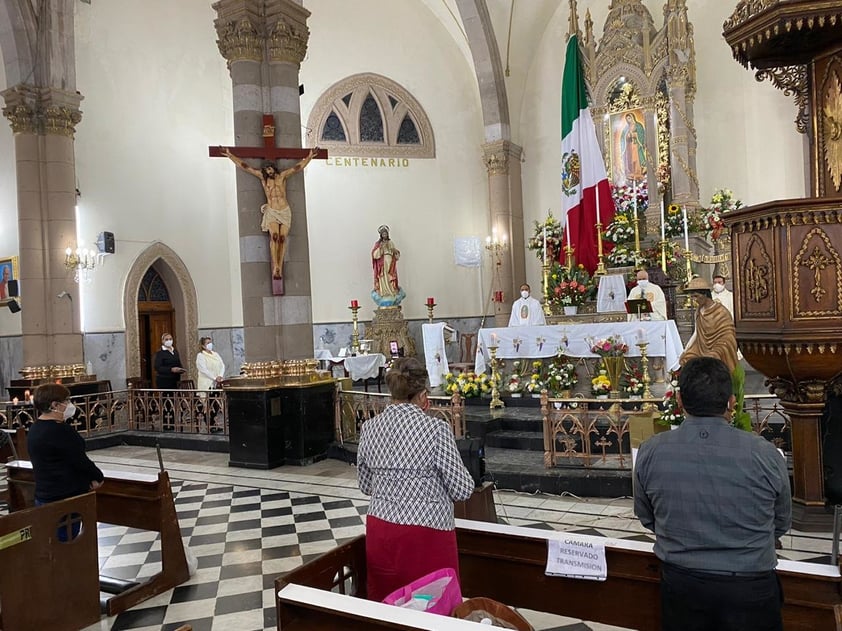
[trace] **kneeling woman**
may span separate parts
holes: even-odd
[[[451,428],[445,421],[427,416],[425,412],[429,407],[426,388],[428,373],[416,358],[399,358],[394,361],[385,378],[393,402],[380,414],[364,423],[361,431],[357,457],[359,485],[362,492],[371,496],[366,522],[367,593],[369,600],[380,601],[393,591],[435,570],[449,567],[458,571],[458,556],[454,521],[453,502],[469,499],[473,491],[474,483],[459,454]]]

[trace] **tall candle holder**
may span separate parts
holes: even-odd
[[[353,306],[348,307],[352,312],[352,318],[353,328],[351,346],[352,353],[355,354],[359,353],[360,347],[358,324],[358,312],[361,307],[352,305]]]
[[[642,380],[644,384],[644,390],[643,395],[644,399],[651,399],[653,395],[650,388],[651,380],[649,372],[649,361],[647,351],[649,342],[645,340],[639,340],[636,344],[640,352],[642,372]],[[650,408],[652,404],[650,403],[645,403],[644,409]]]
[[[693,277],[691,261],[691,253],[689,249],[685,249],[686,269],[686,279],[685,286],[690,283]],[[693,303],[689,293],[687,295],[685,301],[685,308],[691,308]]]
[[[490,409],[501,408],[505,407],[505,403],[500,398],[499,390],[497,385],[500,379],[500,375],[498,369],[498,361],[496,356],[498,348],[497,346],[489,346],[488,348],[491,360],[490,363],[492,371],[492,385]]]
[[[607,274],[607,271],[604,260],[605,259],[603,249],[603,233],[602,231],[603,223],[596,223],[597,234],[598,256],[598,264],[594,274],[598,276]]]
[[[661,268],[665,275],[667,273],[667,264],[666,251],[668,243],[666,239],[661,239],[659,243],[661,262]]]
[[[640,240],[640,232],[639,228],[640,220],[637,212],[635,207],[633,223],[635,244],[635,252],[637,259],[641,259]]]
[[[426,306],[428,313],[428,323],[432,324],[434,316],[434,309],[437,305],[437,303],[433,302],[428,302],[427,301]]]
[[[550,274],[550,265],[545,258],[542,268],[544,301],[543,308],[544,314],[548,316],[552,315],[551,311],[550,302],[549,276]]]
[[[568,271],[572,270],[573,266],[573,259],[574,249],[572,245],[569,244],[564,247],[564,249],[566,260],[565,258]]]

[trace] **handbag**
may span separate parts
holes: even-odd
[[[487,619],[491,620],[491,626],[519,631],[535,631],[533,626],[522,616],[511,608],[504,604],[489,598],[481,597],[476,597],[464,601],[453,610],[453,617],[478,622]]]
[[[384,603],[406,608],[449,616],[457,605],[462,602],[462,597],[457,574],[453,568],[443,568],[426,575],[391,593],[383,601]]]

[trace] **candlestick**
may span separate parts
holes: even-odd
[[[545,257],[542,267],[544,301],[543,308],[544,314],[548,316],[552,315],[550,305],[550,297],[549,280],[550,266]]]
[[[435,301],[433,297],[428,297],[426,303],[428,305],[435,305]]]
[[[644,385],[643,399],[651,399],[653,395],[650,388],[651,378],[650,378],[648,366],[649,362],[647,353],[648,341],[640,340],[636,344],[640,351],[641,360],[642,378]],[[653,405],[650,401],[644,404],[643,409],[647,411],[653,407]]]
[[[352,301],[352,305],[348,308],[352,311],[352,319],[353,327],[351,348],[352,354],[356,355],[359,351],[360,345],[359,341],[358,320],[358,316],[359,306],[354,304],[358,301]]]
[[[599,190],[598,185],[595,189],[596,205],[596,223],[601,225],[600,207]]]
[[[358,308],[359,306],[358,300],[356,300],[352,299],[350,302],[350,307],[353,308]]]
[[[428,298],[426,305],[428,312],[428,323],[432,323],[433,319],[434,309],[436,305],[433,298]]]
[[[543,262],[546,263],[547,255],[547,235],[546,224],[543,229]]]
[[[666,253],[667,241],[663,238],[659,243],[660,248],[661,260],[661,267],[664,273],[667,274],[667,266]]]
[[[665,240],[666,218],[664,200],[662,196],[660,201],[661,219],[661,240],[663,241]]]
[[[574,248],[570,245],[568,236],[568,245],[564,247],[566,259],[566,264],[568,271],[572,270],[573,264],[573,258]]]
[[[498,361],[496,356],[497,352],[496,339],[496,335],[492,333],[492,337],[495,341],[494,345],[488,347],[491,360],[490,362],[492,371],[491,382],[492,380],[492,387],[490,409],[501,408],[505,407],[504,402],[500,399],[498,385],[500,378],[500,374],[498,370]]]
[[[602,224],[600,223],[598,217],[596,226],[597,232],[598,256],[598,264],[594,274],[598,276],[605,275],[607,271],[604,260]]]
[[[683,222],[684,230],[685,250],[689,251],[689,237],[688,216],[686,206],[682,206]]]
[[[498,345],[498,337],[496,333],[491,333],[491,336],[492,346],[496,349]]]

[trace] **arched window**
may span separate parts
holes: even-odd
[[[317,100],[311,112],[308,123],[308,144],[327,148],[331,155],[341,156],[435,158],[435,144],[431,125],[424,111],[412,95],[400,85],[385,77],[371,73],[363,73],[343,79],[326,90]]]
[[[145,274],[140,285],[138,293],[138,302],[169,302],[170,299],[167,287],[163,280],[155,269],[150,267]]]

